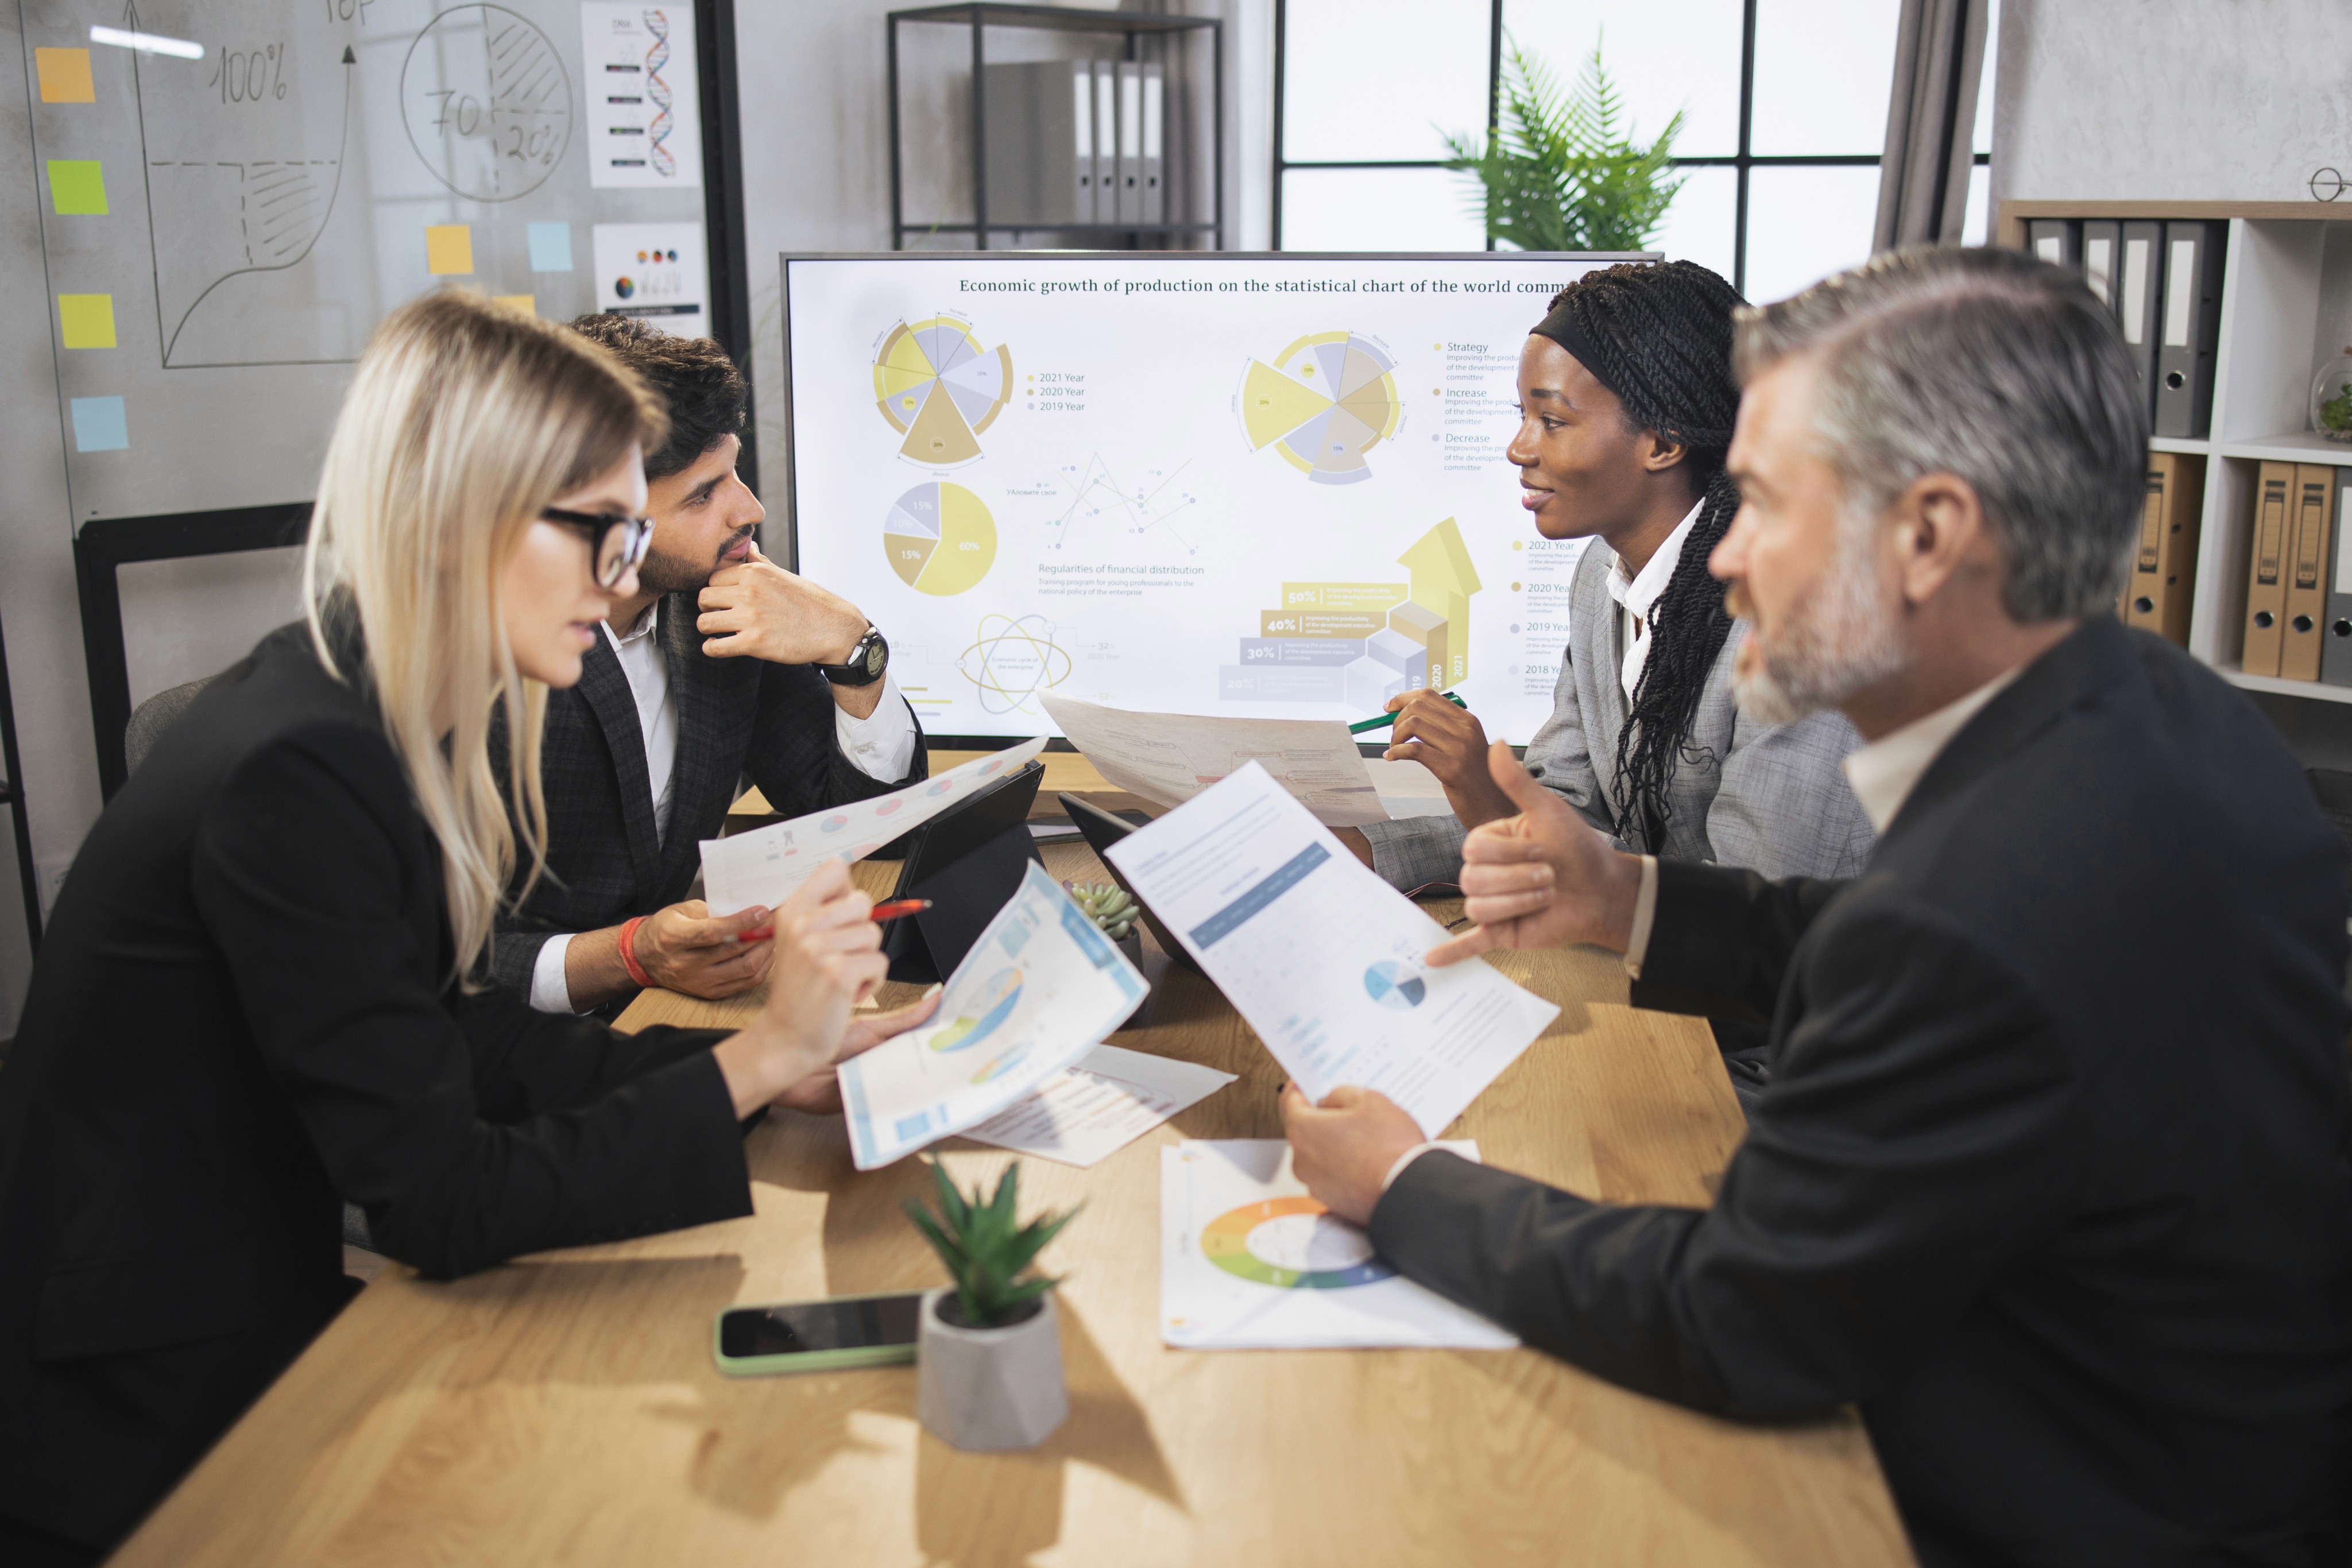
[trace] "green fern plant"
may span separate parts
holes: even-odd
[[[1645,148],[1621,131],[1623,102],[1596,46],[1571,94],[1563,90],[1549,65],[1508,40],[1498,132],[1488,134],[1447,134],[1448,169],[1475,176],[1472,203],[1491,239],[1534,251],[1629,251],[1644,249],[1684,183],[1671,172],[1672,148],[1685,123],[1679,110]]]
[[[940,1160],[929,1162],[941,1210],[937,1217],[914,1199],[906,1200],[903,1210],[945,1264],[956,1287],[957,1301],[966,1327],[989,1328],[1007,1325],[1022,1307],[1059,1285],[1059,1278],[1040,1275],[1020,1278],[1042,1249],[1079,1211],[1043,1216],[1024,1225],[1018,1223],[1018,1163],[1007,1166],[993,1194],[984,1197],[977,1182],[968,1197],[958,1189]]]

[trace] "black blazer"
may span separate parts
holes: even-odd
[[[750,1213],[745,1155],[709,1031],[614,1032],[598,1022],[535,1014],[504,988],[467,996],[453,986],[438,852],[369,701],[326,674],[299,625],[277,632],[201,695],[99,819],[71,870],[44,940],[17,1038],[0,1072],[0,1513],[98,1548],[124,1534],[341,1307],[352,1287],[341,1270],[341,1203],[363,1206],[379,1248],[434,1276],[459,1275],[523,1252],[660,1230]]]
[[[657,836],[641,724],[634,694],[611,643],[600,634],[584,655],[583,678],[575,687],[549,693],[541,768],[549,818],[548,870],[519,909],[501,919],[493,958],[496,976],[528,997],[538,952],[551,935],[604,928],[684,899],[700,870],[698,841],[718,836],[746,774],[786,818],[888,791],[929,776],[919,721],[913,762],[904,779],[879,782],[861,770],[838,747],[832,687],[814,668],[773,664],[751,657],[719,659],[702,653],[695,592],[678,592],[662,601],[657,630],[677,707],[678,736],[668,831]]]
[[[1857,1401],[1923,1563],[2312,1563],[2342,1470],[2352,1393],[2352,1082],[2346,1069],[2346,854],[2273,731],[2242,695],[2165,643],[2100,615],[2043,657],[1976,716],[1931,766],[1855,882],[1777,883],[1721,867],[1665,863],[1635,1005],[1769,1021],[1772,1078],[1710,1211],[1601,1205],[1435,1153],[1408,1166],[1372,1214],[1373,1241],[1403,1271],[1612,1381],[1676,1402],[1756,1421],[1814,1418]]]

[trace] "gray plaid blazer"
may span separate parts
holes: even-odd
[[[928,759],[920,737],[906,779],[874,780],[839,750],[831,686],[815,670],[748,658],[715,659],[701,653],[695,593],[680,591],[663,601],[658,632],[679,713],[669,830],[657,836],[639,714],[632,689],[608,639],[599,636],[584,656],[581,683],[549,694],[542,747],[542,779],[549,820],[548,871],[523,903],[499,921],[491,960],[496,979],[528,993],[539,950],[551,935],[605,927],[685,898],[699,870],[698,842],[717,836],[745,777],[787,818],[881,793],[928,775]],[[495,776],[505,776],[504,736],[493,733]]]
[[[1709,755],[1705,764],[1679,760],[1671,781],[1664,858],[1716,862],[1754,870],[1769,878],[1858,875],[1874,845],[1875,834],[1837,765],[1861,740],[1842,715],[1823,711],[1786,726],[1766,727],[1737,712],[1729,679],[1745,628],[1736,625],[1711,670],[1692,722],[1691,742]],[[1625,722],[1621,621],[1605,583],[1615,556],[1598,542],[1584,552],[1570,583],[1570,638],[1555,690],[1555,710],[1526,748],[1528,768],[1621,849],[1627,848],[1613,786],[1617,737]],[[1438,816],[1367,826],[1380,875],[1402,890],[1457,881],[1465,831],[1456,818]]]

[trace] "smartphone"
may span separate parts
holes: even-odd
[[[847,1296],[759,1307],[730,1308],[717,1313],[713,1333],[714,1357],[720,1372],[732,1375],[752,1375],[852,1368],[909,1363],[916,1359],[921,1291],[899,1291]]]

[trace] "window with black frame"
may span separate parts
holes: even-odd
[[[1508,44],[1544,62],[1567,92],[1599,47],[1631,137],[1645,145],[1680,111],[1673,161],[1682,184],[1649,247],[1718,269],[1752,299],[1780,298],[1870,254],[1899,12],[1898,0],[1661,0],[1636,7],[1598,0],[1277,0],[1274,245],[1290,250],[1465,250],[1486,244],[1472,177],[1445,169],[1445,132],[1480,132],[1500,99]],[[1994,58],[1989,47],[1977,109],[1966,235],[1969,244],[1985,239]],[[1987,37],[1997,37],[1998,0]]]

